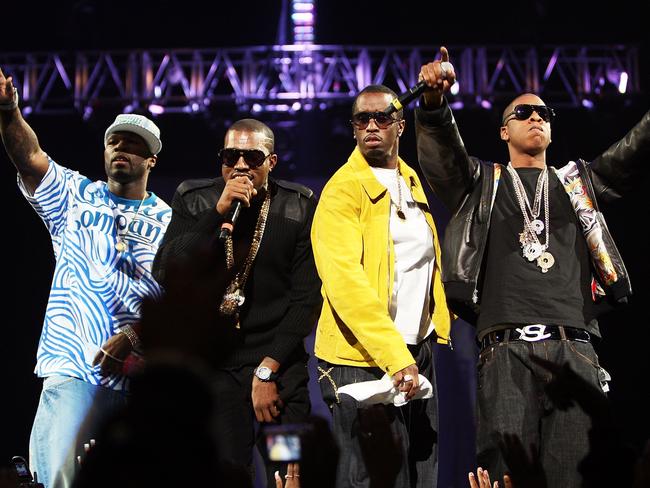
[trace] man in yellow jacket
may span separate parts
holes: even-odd
[[[437,233],[418,175],[398,155],[399,139],[405,128],[402,111],[387,116],[383,112],[397,94],[383,85],[370,85],[360,92],[353,105],[351,121],[357,145],[347,161],[333,176],[324,188],[316,211],[312,228],[312,244],[318,271],[323,283],[322,291],[324,302],[316,334],[315,353],[319,360],[319,381],[324,399],[332,410],[334,434],[343,454],[339,462],[336,487],[368,487],[370,466],[365,466],[359,442],[360,431],[356,413],[360,406],[378,402],[385,406],[392,431],[399,436],[403,462],[394,469],[396,487],[436,487],[438,419],[431,341],[449,344],[451,315],[447,307],[440,275],[440,251]],[[384,383],[365,383],[383,378]]]

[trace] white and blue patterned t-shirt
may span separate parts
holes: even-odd
[[[92,362],[102,344],[122,326],[136,322],[139,318],[142,299],[146,297],[159,297],[161,289],[152,276],[151,269],[156,252],[171,217],[171,208],[151,191],[143,201],[120,198],[110,192],[106,183],[102,181],[93,182],[77,172],[61,166],[49,158],[49,169],[32,196],[18,177],[20,189],[46,225],[51,235],[56,262],[53,280],[37,354],[36,374],[41,377],[56,375],[72,376],[96,385],[101,385],[118,390],[125,389],[125,377],[116,375],[102,376],[98,366],[93,367]],[[116,250],[117,240],[123,240],[128,247],[123,253]]]

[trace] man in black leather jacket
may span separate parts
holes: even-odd
[[[500,434],[516,434],[525,446],[536,446],[549,486],[580,486],[579,463],[588,452],[590,419],[578,406],[561,410],[543,390],[549,374],[529,358],[533,354],[560,364],[569,364],[582,378],[606,392],[609,375],[600,366],[591,341],[598,333],[596,301],[605,296],[614,301],[625,302],[631,291],[628,274],[597,204],[613,201],[627,191],[650,157],[650,111],[628,134],[589,164],[579,159],[556,169],[546,165],[546,150],[551,141],[551,123],[555,112],[534,94],[526,93],[514,99],[504,111],[500,135],[508,147],[510,163],[502,165],[468,156],[451,111],[443,95],[456,79],[445,48],[441,48],[442,60],[424,65],[419,76],[429,85],[416,112],[417,154],[424,174],[436,194],[453,214],[443,242],[443,282],[452,309],[462,318],[476,325],[481,350],[478,367],[478,463],[500,480],[507,467],[497,444]]]
[[[227,131],[223,149],[218,153],[223,175],[219,178],[187,180],[179,186],[173,198],[171,221],[154,263],[154,276],[165,286],[169,265],[183,263],[183,258],[201,252],[206,246],[220,246],[234,275],[223,297],[215,297],[214,310],[231,319],[228,337],[232,342],[226,356],[214,358],[216,398],[216,431],[220,456],[227,461],[250,468],[254,441],[254,423],[299,423],[305,420],[310,410],[308,391],[307,357],[302,340],[311,332],[321,304],[320,283],[315,267],[310,240],[311,224],[317,201],[311,190],[299,184],[268,178],[278,159],[274,151],[274,135],[268,126],[254,119],[244,119],[234,123]],[[228,225],[236,200],[243,205],[233,227]],[[225,221],[231,236],[222,241],[217,238]],[[269,465],[268,486],[275,486],[272,472],[279,467]]]

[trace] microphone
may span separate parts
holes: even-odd
[[[421,95],[427,87],[426,82],[423,80],[401,95],[396,99],[392,100],[391,105],[383,112],[387,115],[391,115],[393,113],[402,109],[412,101]],[[447,61],[440,62],[441,78],[446,80],[449,71],[453,70],[453,65]]]
[[[229,210],[225,217],[220,230],[219,239],[223,241],[229,236],[231,235],[234,228],[234,225],[239,216],[243,203],[239,200],[234,200],[231,205]]]
[[[401,95],[396,99],[393,99],[391,103],[384,111],[385,115],[390,115],[393,113],[403,109],[404,106],[408,104],[422,94],[426,87],[427,86],[425,81],[420,81],[418,84],[412,87],[406,92]]]
[[[243,203],[239,200],[233,200],[230,208],[228,212],[225,216],[220,230],[219,239],[223,241],[229,236],[232,235],[235,223],[239,216],[242,209]],[[253,175],[243,173],[239,173],[234,175],[230,178],[234,178],[242,176],[248,178],[252,181],[253,179]]]

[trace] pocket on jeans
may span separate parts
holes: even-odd
[[[568,347],[573,354],[574,359],[577,361],[596,368],[600,367],[596,353],[593,347],[590,343],[571,341],[567,341]]]
[[[485,376],[495,362],[495,358],[497,353],[497,349],[501,346],[497,345],[492,345],[487,347],[480,352],[479,357],[477,363],[477,388],[481,389],[483,385],[483,381]]]
[[[75,378],[67,376],[55,375],[53,376],[49,376],[44,379],[43,386],[43,390],[52,390],[74,381]]]

